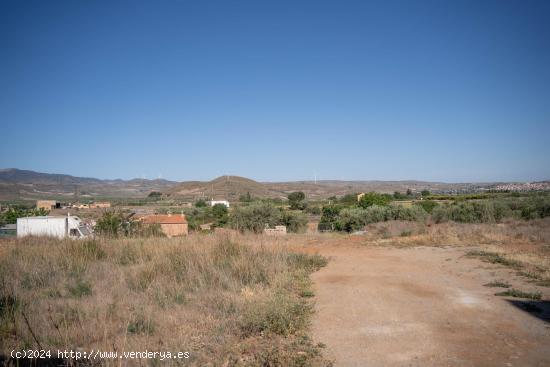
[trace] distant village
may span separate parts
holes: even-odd
[[[494,188],[495,191],[523,192],[528,191],[550,191],[550,181],[542,181],[538,182],[516,183],[509,183],[496,185]]]
[[[51,236],[59,238],[87,238],[97,233],[97,221],[101,215],[110,212],[117,212],[125,223],[146,228],[154,227],[162,235],[169,237],[185,236],[189,234],[190,224],[193,231],[206,232],[224,230],[223,225],[217,224],[208,219],[194,220],[191,208],[200,204],[205,207],[212,207],[221,206],[226,216],[231,205],[228,199],[212,197],[208,199],[201,199],[194,204],[190,202],[178,202],[177,207],[167,208],[160,208],[155,206],[123,205],[119,203],[114,205],[109,201],[94,201],[83,203],[77,201],[69,203],[55,200],[37,200],[34,209],[25,209],[15,214],[10,221],[0,222],[0,236],[6,237],[43,236]],[[480,193],[485,196],[494,193],[504,193],[525,192],[523,193],[550,191],[550,181],[496,184],[482,187],[474,184],[467,189],[452,190],[451,195],[462,195],[470,193]],[[422,201],[427,190],[419,191],[408,189],[406,194],[400,194],[396,191],[393,195],[383,194],[391,197],[394,202],[404,207],[411,208],[415,202]],[[286,235],[288,229],[283,225],[273,225],[262,230],[265,235]],[[320,208],[317,213],[309,212],[307,227],[318,229]],[[348,194],[339,199],[335,197],[326,199],[329,206],[333,201],[342,200],[354,194]],[[441,205],[450,199],[436,194],[433,198],[440,200]],[[148,196],[157,199],[163,195],[154,191]],[[365,193],[359,193],[352,201],[361,201]],[[6,213],[7,207],[0,208],[0,213]],[[190,216],[190,220],[184,213],[185,209]],[[246,196],[238,200],[247,200]],[[117,208],[112,210],[113,206]]]
[[[0,234],[4,236],[15,236],[19,237],[30,236],[48,236],[60,238],[85,238],[93,235],[96,221],[92,219],[82,219],[75,215],[71,215],[68,210],[74,209],[78,211],[96,209],[111,209],[111,203],[106,201],[87,203],[64,203],[54,200],[36,200],[36,211],[48,214],[17,218],[17,223],[0,226]],[[186,216],[182,214],[146,214],[136,210],[127,215],[127,220],[147,226],[157,225],[163,235],[170,237],[185,236],[189,234],[189,228]],[[266,233],[271,235],[286,234],[286,226],[277,226],[273,228],[267,228]],[[213,207],[219,204],[229,209],[230,203],[226,200],[211,200],[207,203]],[[58,209],[68,211],[65,215],[49,215],[50,212]],[[206,231],[211,229],[211,223],[200,225],[200,229]]]

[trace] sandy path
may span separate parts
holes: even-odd
[[[328,266],[313,275],[316,289],[316,315],[312,326],[315,340],[326,344],[326,355],[335,362],[335,366],[550,366],[550,327],[540,318],[546,318],[546,311],[536,317],[512,304],[505,298],[494,296],[501,289],[482,286],[493,280],[507,280],[513,283],[523,281],[506,269],[463,257],[464,249],[423,248],[405,249],[383,248],[360,248],[331,247],[321,249],[321,253],[332,258]],[[541,302],[536,305],[547,310],[548,303]]]

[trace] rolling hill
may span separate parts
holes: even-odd
[[[163,191],[177,184],[177,182],[159,179],[151,180],[142,179],[122,180],[106,180],[84,177],[78,177],[62,174],[50,174],[12,168],[0,169],[0,200],[34,200],[40,198],[49,198],[61,200],[73,200],[76,192],[81,197],[116,197],[125,198],[146,196],[152,191]]]
[[[237,200],[240,196],[248,193],[252,196],[257,197],[277,197],[278,193],[269,189],[266,185],[247,178],[236,176],[221,176],[213,180],[205,182],[195,181],[184,182],[167,190],[165,193],[171,196],[185,197],[191,200],[204,197],[211,198],[220,199]]]
[[[419,192],[426,189],[432,192],[442,193],[455,192],[471,192],[478,191],[492,187],[495,184],[455,183],[446,183],[415,181],[338,181],[334,180],[318,181],[272,182],[258,182],[247,178],[236,176],[221,176],[211,181],[194,181],[184,182],[165,191],[166,195],[193,200],[200,198],[207,198],[237,200],[240,196],[249,193],[252,197],[275,198],[286,198],[288,194],[294,191],[303,191],[309,199],[322,199],[334,196],[340,196],[352,193],[373,191],[391,193],[397,191],[405,193],[408,189]]]
[[[509,188],[513,190],[522,190],[522,187],[540,189],[541,183],[446,183],[419,181],[341,181],[335,180],[280,182],[260,182],[244,177],[225,175],[210,181],[195,181],[177,182],[160,179],[104,180],[86,177],[78,177],[61,174],[51,174],[11,168],[9,169],[0,169],[0,200],[35,200],[39,198],[48,198],[72,201],[77,191],[79,197],[110,198],[134,198],[145,197],[152,191],[159,191],[170,197],[191,201],[204,198],[226,199],[232,201],[238,200],[240,196],[249,193],[252,197],[271,198],[286,198],[289,193],[295,191],[303,191],[309,199],[320,199],[353,193],[373,191],[389,193],[399,192],[428,190],[436,193],[478,192],[493,188]],[[547,183],[543,187],[549,187]]]

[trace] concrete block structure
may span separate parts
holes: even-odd
[[[36,204],[36,208],[38,209],[51,210],[59,207],[59,205],[57,201],[55,200],[37,200]]]
[[[283,236],[287,234],[287,231],[286,226],[280,225],[276,226],[274,227],[276,228],[268,228],[264,229],[264,233],[267,235],[272,236]]]

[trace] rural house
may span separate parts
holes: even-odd
[[[166,236],[170,237],[188,235],[188,223],[184,214],[174,215],[168,214],[166,215],[149,215],[142,218],[142,223],[147,225],[152,224],[159,224],[162,231]]]
[[[57,201],[53,200],[37,200],[36,205],[36,207],[38,210],[43,209],[48,210],[48,211],[52,209],[58,208],[61,206],[60,205]]]

